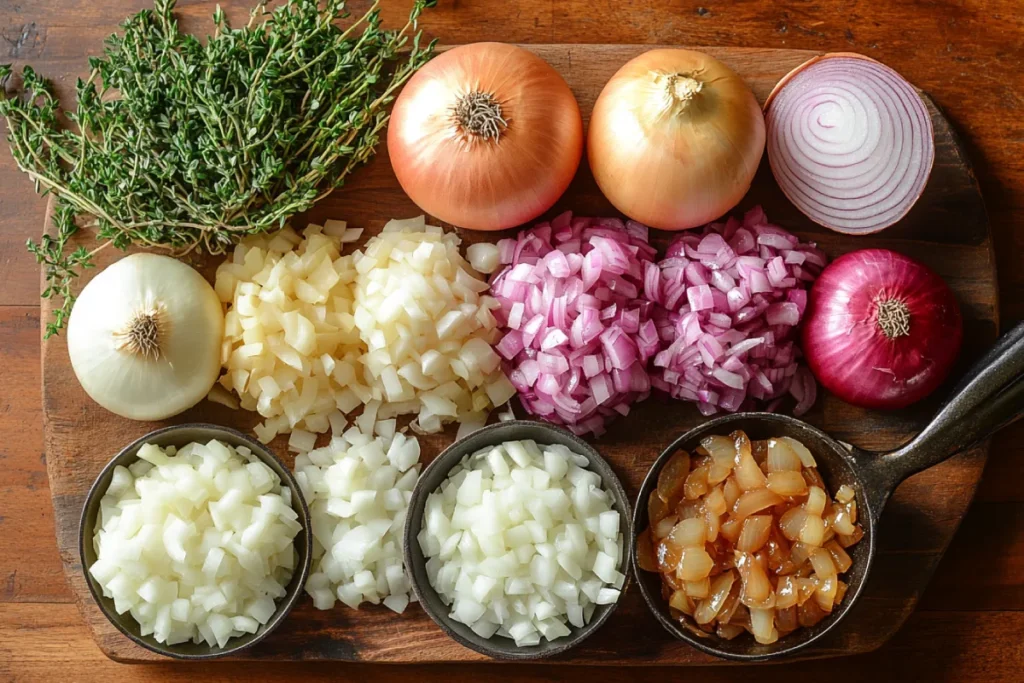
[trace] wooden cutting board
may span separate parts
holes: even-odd
[[[997,287],[990,233],[984,203],[958,137],[935,105],[926,97],[935,129],[936,161],[926,193],[903,222],[876,236],[848,237],[817,227],[790,206],[772,180],[766,157],[741,211],[760,202],[771,220],[818,244],[832,257],[864,247],[890,247],[925,262],[944,278],[958,296],[966,324],[961,369],[995,339],[997,330]],[[43,400],[47,466],[55,513],[58,544],[67,578],[84,616],[103,652],[118,661],[139,662],[161,658],[131,643],[107,622],[91,599],[77,554],[79,517],[87,490],[105,463],[127,443],[164,424],[204,421],[250,429],[253,416],[206,402],[169,421],[158,424],[127,421],[102,410],[87,397],[74,378],[63,335],[43,342]],[[896,493],[881,523],[879,553],[863,597],[839,630],[801,653],[803,657],[825,657],[870,651],[888,640],[910,614],[971,501],[987,455],[981,447],[909,479]],[[283,625],[263,643],[241,655],[246,659],[406,662],[478,661],[486,658],[454,643],[414,605],[399,617],[382,607],[317,611],[305,596]],[[690,665],[720,662],[669,637],[648,612],[635,586],[631,586],[617,612],[597,634],[570,653],[550,661],[563,664]],[[650,465],[666,444],[701,420],[693,405],[651,398],[593,442],[615,468],[633,497]],[[350,183],[294,222],[296,227],[333,217],[373,231],[389,218],[417,215],[417,207],[401,192],[383,148],[370,165],[357,171]],[[823,394],[806,419],[838,438],[869,449],[886,449],[905,441],[928,420],[941,399],[937,396],[903,412],[887,413],[859,410]],[[575,92],[586,120],[602,87],[621,64],[650,47],[597,45],[528,45],[560,71]],[[808,51],[731,48],[698,48],[724,61],[744,77],[762,103],[779,78],[814,54]],[[581,215],[614,215],[614,211],[598,190],[584,162],[571,187],[550,214],[569,208]],[[453,440],[454,430],[423,440],[424,461],[429,460]],[[288,465],[294,460],[280,437],[272,446]],[[121,255],[106,249],[97,265],[107,265]],[[192,261],[211,277],[217,262]],[[465,240],[495,239],[493,235],[466,233]],[[662,232],[653,239],[663,248],[671,236]],[[50,301],[44,301],[43,317],[49,317]]]

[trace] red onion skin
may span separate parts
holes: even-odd
[[[841,256],[825,268],[812,287],[803,329],[803,347],[809,368],[824,387],[843,400],[857,406],[882,410],[903,408],[929,395],[945,380],[959,352],[962,338],[962,319],[956,299],[944,281],[926,266],[904,255],[886,249],[865,249]],[[909,314],[909,334],[889,338],[878,324],[878,300],[901,300]]]

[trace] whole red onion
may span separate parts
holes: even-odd
[[[803,330],[803,349],[810,369],[825,388],[849,403],[866,408],[891,409],[905,407],[932,393],[946,378],[959,352],[962,336],[962,321],[957,301],[946,283],[928,267],[904,255],[886,249],[865,249],[841,256],[825,268],[812,287]]]

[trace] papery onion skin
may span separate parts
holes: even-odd
[[[824,387],[848,403],[866,408],[893,409],[905,407],[932,393],[946,378],[959,352],[962,336],[962,321],[956,298],[942,279],[926,266],[904,255],[886,249],[865,249],[841,256],[825,269],[812,287],[803,330],[803,346],[809,367]],[[901,301],[909,315],[908,333],[889,338],[878,323],[879,301]]]
[[[905,217],[925,189],[934,161],[934,136],[930,113],[917,91],[893,69],[857,53],[833,53],[812,58],[789,73],[777,85],[765,103],[768,155],[772,171],[782,191],[799,210],[820,225],[845,234],[869,234],[883,230]],[[849,148],[851,134],[863,137],[859,144]]]
[[[757,100],[742,78],[718,60],[699,52],[676,49],[657,49],[644,53],[624,65],[606,85],[595,104],[588,132],[588,159],[595,178],[602,191],[618,210],[635,220],[655,228],[673,230],[693,228],[715,220],[739,203],[749,188],[764,151],[765,125]],[[691,95],[695,82],[699,82],[700,91]]]
[[[568,187],[583,155],[583,125],[577,101],[563,78],[541,58],[522,48],[500,43],[477,43],[454,48],[437,56],[409,80],[395,104],[388,129],[388,152],[402,190],[423,210],[441,220],[467,229],[499,230],[527,223],[549,209]],[[460,98],[475,92],[492,94],[506,125],[498,124],[498,139],[467,133],[452,114]]]

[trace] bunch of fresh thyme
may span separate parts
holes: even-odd
[[[241,236],[275,229],[343,183],[348,173],[371,157],[389,117],[386,107],[401,84],[431,57],[433,43],[421,47],[417,17],[436,0],[416,0],[406,26],[398,31],[381,30],[378,5],[345,29],[337,22],[348,17],[345,0],[292,0],[271,12],[259,1],[244,28],[231,28],[219,6],[214,15],[215,33],[204,42],[180,32],[172,13],[176,0],[155,0],[155,6],[124,21],[121,34],[109,37],[102,57],[90,59],[91,76],[77,84],[77,111],[63,113],[71,127],[62,125],[60,107],[47,81],[25,66],[21,94],[0,99],[0,115],[6,116],[12,153],[20,169],[32,178],[38,191],[56,196],[55,232],[28,246],[47,273],[46,297],[61,297],[64,303],[47,326],[47,337],[63,327],[74,301],[71,284],[80,269],[90,267],[92,254],[109,244],[123,249],[133,244],[166,247],[181,253],[200,247],[219,254]],[[68,241],[80,226],[94,228],[102,244],[91,252],[81,247],[68,254]],[[0,82],[11,77],[11,65],[0,67]],[[411,38],[411,49],[399,56]]]

